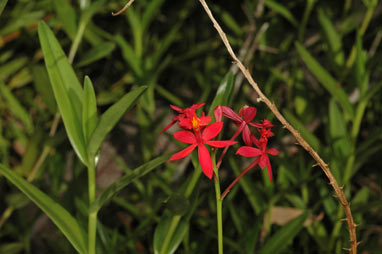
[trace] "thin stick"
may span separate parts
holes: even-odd
[[[357,254],[356,226],[353,219],[351,211],[350,206],[341,187],[339,187],[337,182],[330,170],[328,166],[321,158],[318,154],[302,137],[299,132],[290,125],[279,111],[275,105],[263,94],[258,85],[253,79],[250,73],[242,63],[236,56],[224,32],[218,23],[213,16],[208,6],[204,0],[199,0],[221,38],[223,42],[229,53],[238,66],[241,71],[258,95],[260,100],[264,102],[286,129],[288,129],[291,133],[296,139],[299,144],[309,153],[325,173],[329,180],[329,181],[337,195],[339,200],[345,211],[346,217],[350,238],[351,247],[350,250],[350,254]]]
[[[130,0],[120,11],[116,12],[117,13],[112,12],[112,16],[116,16],[122,14],[126,9],[130,7],[135,0]]]

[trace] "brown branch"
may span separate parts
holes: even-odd
[[[356,254],[357,252],[356,226],[353,219],[351,211],[350,206],[344,194],[342,187],[339,187],[337,182],[330,170],[328,166],[321,158],[318,154],[302,137],[299,132],[290,125],[279,111],[273,102],[270,101],[262,92],[257,84],[253,79],[250,73],[242,63],[236,56],[224,32],[218,23],[213,16],[208,6],[204,0],[199,0],[221,38],[223,42],[229,53],[238,66],[241,71],[258,95],[260,101],[263,101],[285,128],[289,130],[296,139],[299,144],[309,153],[321,168],[324,172],[328,178],[330,183],[334,189],[340,202],[344,209],[346,216],[346,220],[348,227],[350,238],[351,247],[350,250],[350,254]]]
[[[112,12],[112,16],[116,16],[121,14],[129,8],[135,0],[130,0],[120,11],[116,12],[117,13]]]

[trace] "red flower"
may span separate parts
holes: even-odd
[[[241,115],[236,114],[232,109],[226,106],[217,106],[215,110],[214,111],[215,118],[217,122],[220,122],[223,115],[233,120],[237,126],[239,126],[238,130],[235,133],[231,139],[232,140],[235,138],[242,132],[243,142],[244,140],[245,144],[249,146],[252,145],[252,141],[250,136],[251,134],[249,129],[248,124],[254,125],[255,124],[250,122],[254,119],[255,115],[256,117],[257,110],[255,107],[251,107],[247,106],[242,107],[239,113]]]
[[[183,158],[189,154],[198,146],[198,155],[201,168],[204,173],[207,177],[211,179],[213,174],[213,167],[211,158],[208,150],[205,145],[207,145],[220,148],[229,146],[238,142],[234,141],[212,141],[211,139],[215,138],[220,132],[222,129],[223,125],[223,122],[214,123],[204,128],[204,130],[200,131],[190,132],[192,131],[179,131],[173,134],[174,138],[183,143],[189,144],[191,145],[170,157],[169,161],[177,160]],[[196,124],[195,122],[192,124]]]
[[[241,155],[245,157],[255,157],[260,156],[258,159],[258,163],[261,169],[263,169],[267,166],[268,175],[271,182],[272,182],[272,170],[268,154],[275,156],[279,154],[278,150],[274,148],[266,149],[267,142],[259,142],[260,146],[259,147],[260,149],[248,146],[244,146],[239,148],[236,153]],[[256,164],[252,165],[255,166]]]
[[[169,125],[168,125],[163,129],[162,129],[161,133],[167,130],[173,126],[176,122],[180,121],[184,121],[184,119],[191,119],[191,121],[194,115],[196,118],[195,110],[205,105],[205,103],[196,103],[198,104],[193,104],[191,107],[183,109],[179,107],[172,105],[170,105],[171,108],[180,113],[179,114],[179,115],[174,117]],[[192,129],[190,128],[185,128],[190,125],[185,124],[183,127],[179,122],[179,127],[187,129]],[[207,121],[207,119],[205,119],[204,118],[203,123]],[[209,119],[211,120],[210,116]],[[207,122],[206,126],[208,124]]]

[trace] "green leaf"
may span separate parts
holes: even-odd
[[[54,1],[53,1],[57,14],[58,19],[62,22],[64,30],[71,40],[74,40],[77,30],[77,20],[76,13],[74,9],[71,5],[69,1],[63,0],[56,0]]]
[[[332,57],[335,63],[339,66],[343,66],[345,59],[344,53],[343,51],[340,33],[336,31],[334,26],[330,19],[329,18],[322,9],[318,9],[318,19],[319,21],[325,37],[329,46]]]
[[[29,60],[25,57],[19,57],[19,58],[9,61],[5,64],[3,64],[0,68],[0,80],[5,80],[10,76],[15,73],[19,70],[24,66],[25,66],[28,61]]]
[[[24,124],[26,129],[28,133],[32,133],[34,128],[32,120],[29,114],[17,99],[11,92],[5,84],[1,81],[0,82],[0,94],[7,102],[8,108],[12,114]]]
[[[333,147],[335,154],[340,156],[340,158],[345,158],[349,155],[351,146],[351,142],[348,135],[347,131],[346,124],[343,114],[338,106],[334,100],[330,100],[329,107],[329,130],[330,136],[333,141]]]
[[[233,96],[232,97],[234,82],[234,78],[233,73],[229,71],[225,76],[221,82],[219,87],[217,90],[214,100],[213,100],[209,109],[209,115],[211,115],[216,107],[216,106],[221,105],[229,105],[231,101]]]
[[[133,107],[136,103],[138,98],[143,94],[147,87],[143,86],[138,88],[131,91],[125,95],[117,102],[108,109],[101,117],[99,123],[94,131],[91,136],[87,147],[88,153],[88,157],[91,161],[95,158],[96,154],[101,146],[102,143],[108,134],[114,127],[124,114],[128,110]]]
[[[115,43],[109,42],[103,42],[92,48],[84,54],[84,55],[78,63],[77,66],[80,67],[85,66],[98,60],[110,55],[110,54],[115,48]]]
[[[180,220],[178,223],[166,250],[164,253],[160,251],[162,251],[162,246],[166,237],[168,231],[169,231],[171,224],[174,220],[174,217],[169,214],[165,214],[161,219],[155,231],[154,236],[154,253],[157,254],[170,254],[174,253],[183,239],[187,230],[189,226],[188,220],[184,219],[180,219],[180,216],[175,216]]]
[[[82,88],[71,65],[69,63],[60,45],[52,32],[45,22],[41,21],[38,28],[38,32],[47,70],[56,100],[58,106],[62,117],[68,137],[73,147],[81,161],[86,165],[87,163],[85,142],[82,133],[82,101],[84,96]]]
[[[142,64],[140,58],[138,58],[135,52],[131,46],[121,35],[117,35],[115,38],[115,42],[119,45],[122,51],[122,55],[136,77],[142,77],[143,73]]]
[[[289,111],[285,109],[284,111],[283,109],[283,113],[286,119],[291,123],[293,127],[297,129],[305,140],[317,151],[319,151],[321,148],[321,144],[319,139],[305,127],[305,125],[300,121]]]
[[[21,177],[16,174],[11,170],[7,168],[0,164],[0,173],[2,174],[39,207],[56,225],[60,230],[66,237],[72,245],[79,253],[83,254],[87,253],[87,240],[86,234],[75,219],[71,216],[69,212],[59,204],[52,199],[33,185],[28,182]]]
[[[134,50],[137,57],[140,58],[142,55],[143,46],[142,43],[142,34],[143,36],[142,26],[140,20],[140,18],[134,8],[128,8],[126,12],[127,17],[128,21],[130,24],[131,29],[133,33],[134,45]]]
[[[310,54],[300,43],[296,42],[295,46],[299,54],[309,69],[324,87],[326,89],[327,89],[334,99],[338,101],[350,118],[354,118],[354,110],[352,105],[351,105],[347,95],[344,90],[340,87],[338,82],[331,76],[329,72],[322,67],[319,62],[316,61]]]
[[[49,77],[47,72],[45,68],[41,65],[36,65],[32,67],[32,75],[34,84],[36,89],[41,96],[42,99],[51,114],[55,114],[57,110],[57,105],[54,96],[52,88],[50,84]]]
[[[116,181],[104,190],[102,192],[96,199],[90,208],[90,213],[100,210],[103,205],[110,200],[124,188],[133,181],[145,175],[167,161],[172,154],[165,154],[150,161],[142,165],[128,173],[124,176]]]
[[[274,11],[278,13],[290,22],[292,25],[297,26],[298,22],[297,21],[294,17],[292,13],[285,7],[277,2],[272,0],[267,0],[264,2],[266,6],[267,6]]]
[[[357,53],[354,68],[354,73],[356,85],[358,86],[360,90],[361,98],[368,92],[368,82],[365,82],[365,77],[366,79],[368,74],[367,71],[367,65],[366,67],[367,59],[367,54],[362,48],[362,38],[359,31],[357,31],[356,44]]]
[[[17,254],[22,253],[22,252],[24,249],[25,248],[24,243],[20,242],[15,242],[13,243],[6,243],[2,245],[0,245],[0,253],[13,254]]]
[[[96,98],[92,82],[88,76],[85,76],[84,85],[84,97],[83,101],[82,124],[83,135],[85,140],[86,145],[87,144],[89,140],[91,135],[95,129],[97,125],[98,121]]]
[[[272,237],[268,239],[259,253],[261,254],[280,253],[290,244],[293,239],[300,231],[303,227],[306,220],[309,214],[309,212],[304,212],[304,213],[293,220],[287,224],[275,233]]]
[[[0,0],[0,17],[7,3],[7,0]]]
[[[151,0],[144,9],[144,13],[142,19],[142,31],[144,31],[147,29],[151,22],[154,18],[156,14],[160,11],[160,7],[163,5],[164,1],[165,0]]]

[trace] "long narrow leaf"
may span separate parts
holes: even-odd
[[[282,253],[282,252],[299,232],[302,229],[307,218],[309,213],[307,212],[306,212],[301,215],[295,219],[290,222],[274,234],[271,238],[267,240],[265,244],[259,253],[261,254]]]
[[[61,47],[50,28],[42,21],[41,21],[38,28],[38,32],[42,49],[44,55],[45,63],[53,90],[65,127],[67,134],[72,145],[78,156],[83,163],[87,165],[86,151],[86,147],[83,135],[82,134],[82,107],[83,91],[79,82]]]
[[[142,165],[135,169],[116,181],[111,185],[104,190],[102,192],[97,198],[90,208],[90,213],[100,210],[103,205],[110,200],[124,188],[133,181],[145,175],[167,161],[170,158],[171,154],[165,154],[150,161]]]
[[[114,127],[124,114],[128,110],[134,106],[138,99],[148,87],[144,86],[131,91],[125,95],[117,102],[106,111],[101,117],[99,123],[91,136],[90,140],[89,140],[87,148],[88,152],[88,158],[92,160],[95,156],[101,146],[102,143],[108,134]]]
[[[209,109],[209,115],[212,113],[216,106],[221,105],[229,105],[232,98],[232,94],[234,82],[234,77],[232,73],[233,72],[228,72],[225,76],[221,82],[214,99]]]
[[[85,76],[84,87],[84,94],[83,107],[82,122],[83,134],[86,144],[89,140],[91,135],[95,129],[97,125],[98,121],[97,109],[96,104],[96,98],[92,82],[88,76]]]
[[[296,46],[297,51],[309,69],[324,87],[324,88],[328,90],[332,97],[340,103],[344,110],[350,117],[354,117],[354,110],[352,105],[351,105],[347,95],[343,89],[339,86],[337,81],[329,74],[329,72],[322,67],[319,62],[314,59],[310,54],[300,43],[296,42],[295,46]]]
[[[7,102],[9,110],[11,111],[13,115],[17,118],[25,125],[26,129],[29,133],[33,133],[33,123],[31,118],[29,114],[17,99],[11,92],[5,84],[1,81],[0,82],[0,94]]]
[[[56,225],[60,230],[66,237],[72,245],[79,253],[83,254],[87,253],[87,240],[86,234],[75,219],[71,215],[67,210],[33,185],[25,180],[21,177],[16,174],[11,170],[0,164],[0,173],[2,174],[39,207]]]

